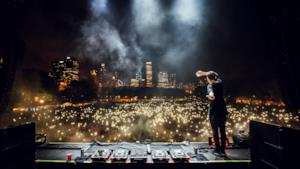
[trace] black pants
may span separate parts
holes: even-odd
[[[215,142],[216,148],[215,146],[216,151],[224,152],[226,141],[226,134],[225,130],[226,118],[224,119],[215,119],[212,117],[210,117],[210,121],[213,133],[213,137]],[[219,131],[220,129],[221,143],[220,145],[219,136]]]

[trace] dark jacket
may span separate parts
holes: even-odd
[[[207,86],[207,90],[208,94],[212,91],[214,93],[215,99],[211,101],[210,101],[208,109],[209,111],[209,115],[212,120],[226,120],[226,115],[228,114],[224,100],[223,91],[223,87],[222,82],[217,82],[219,83],[210,84]]]

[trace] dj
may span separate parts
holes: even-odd
[[[226,138],[225,126],[226,122],[226,117],[228,113],[226,107],[224,100],[223,93],[223,87],[222,82],[217,73],[213,71],[204,72],[204,71],[199,70],[195,73],[197,77],[206,77],[206,78],[208,82],[207,89],[207,93],[206,97],[208,98],[209,102],[209,108],[208,106],[209,114],[209,118],[213,133],[213,137],[215,142],[215,148],[214,152],[223,156],[226,156],[225,150]],[[218,130],[220,130],[221,141],[221,145],[219,139],[219,134]]]

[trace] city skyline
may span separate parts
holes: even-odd
[[[59,1],[44,0],[37,2],[14,1],[18,8],[14,8],[10,11],[2,10],[10,17],[20,17],[12,23],[3,17],[3,23],[5,29],[1,30],[4,36],[10,32],[7,28],[13,26],[15,34],[20,40],[18,48],[25,53],[19,53],[18,69],[48,71],[53,60],[59,60],[67,56],[73,56],[81,62],[80,78],[88,77],[90,73],[90,68],[105,63],[114,67],[125,79],[131,79],[137,71],[135,67],[139,70],[145,61],[151,60],[157,68],[153,68],[154,78],[159,71],[175,73],[178,82],[196,82],[195,71],[199,69],[216,71],[220,74],[228,92],[242,94],[281,95],[280,88],[284,65],[282,65],[284,59],[282,55],[283,47],[275,25],[281,26],[282,21],[294,21],[298,16],[292,12],[286,16],[283,7],[283,12],[269,9],[269,2],[253,1],[249,2],[234,0],[233,3],[215,2],[207,0],[199,1],[193,0],[186,2],[190,10],[186,11],[179,10],[180,4],[184,2],[180,0],[143,3],[136,0],[128,1],[108,0],[92,0],[88,1],[76,0],[71,3],[65,0]],[[298,38],[289,35],[285,39],[289,42],[286,47],[293,51],[288,52],[291,63],[298,63],[293,46],[288,46]],[[5,50],[0,49],[0,61],[6,62]],[[291,66],[291,70],[297,74],[297,66]],[[274,2],[274,9],[281,9],[280,5]],[[294,26],[290,26],[287,32],[293,32]],[[148,8],[152,11],[143,10]]]
[[[85,68],[95,66],[103,62],[113,65],[120,65],[120,69],[124,71],[124,66],[129,67],[138,66],[146,60],[150,60],[164,71],[176,73],[178,81],[191,81],[195,79],[194,73],[197,69],[214,70],[218,72],[226,82],[249,88],[262,85],[260,79],[265,76],[260,72],[269,75],[264,85],[272,82],[277,76],[276,62],[272,56],[268,56],[264,50],[265,40],[263,36],[263,28],[256,24],[260,18],[245,2],[236,1],[230,5],[225,2],[213,2],[205,0],[196,4],[199,13],[195,13],[196,25],[188,20],[177,20],[173,17],[179,15],[175,4],[170,1],[158,2],[157,9],[153,7],[153,13],[160,9],[157,16],[161,16],[151,22],[147,20],[142,20],[136,16],[147,17],[139,8],[143,8],[142,4],[134,3],[130,1],[119,1],[113,0],[103,5],[103,9],[91,6],[95,1],[75,1],[71,4],[66,1],[56,2],[48,0],[34,4],[28,4],[31,8],[26,13],[24,21],[25,25],[24,31],[26,46],[23,67],[27,69],[35,68],[47,71],[48,67],[52,60],[58,60],[66,56],[75,56],[82,63],[81,77],[87,76],[90,70]],[[117,40],[114,47],[106,44],[113,40]],[[195,52],[187,53],[195,46]],[[91,49],[96,51],[90,54],[87,50]],[[144,24],[155,24],[148,27]],[[54,13],[52,9],[57,9]],[[247,78],[243,77],[247,73]],[[107,29],[98,29],[102,27]]]
[[[176,73],[159,71],[153,75],[152,68],[152,62],[148,61],[144,63],[143,70],[137,70],[135,74],[130,77],[132,78],[126,78],[120,76],[118,71],[112,69],[108,69],[109,65],[102,63],[94,69],[90,68],[90,72],[89,77],[85,77],[86,80],[92,78],[97,87],[101,88],[104,87],[124,87],[128,86],[133,87],[142,87],[173,88],[178,88],[176,81]],[[73,81],[80,81],[79,73],[80,75],[80,63],[77,59],[72,56],[68,56],[63,59],[52,62],[49,70],[48,75],[58,86],[58,90],[64,90]],[[153,79],[157,79],[154,84]],[[183,82],[186,83],[191,83],[189,82]]]

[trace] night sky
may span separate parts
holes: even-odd
[[[212,70],[218,71],[229,91],[235,90],[252,93],[254,88],[262,88],[272,86],[278,74],[277,65],[278,60],[266,53],[266,43],[260,10],[257,6],[258,2],[254,1],[234,0],[227,1],[221,0],[212,1],[208,0],[163,0],[159,1],[135,0],[108,0],[107,4],[104,0],[33,0],[27,2],[24,24],[24,35],[26,46],[23,68],[34,68],[48,71],[51,62],[71,55],[77,57],[81,63],[81,77],[85,78],[89,70],[104,62],[113,69],[125,72],[129,79],[136,70],[141,68],[144,61],[152,60],[155,70],[177,72],[178,80],[186,82],[195,80],[194,74],[197,69]],[[179,4],[185,1],[190,2],[190,7]]]

